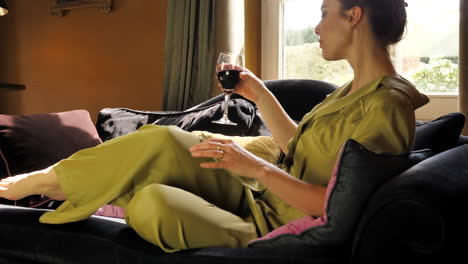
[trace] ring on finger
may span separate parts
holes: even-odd
[[[222,155],[217,159],[222,160],[224,156],[224,151],[221,150],[220,152],[222,152],[220,154]]]
[[[221,144],[218,144],[216,150],[219,151],[220,151],[221,147]]]

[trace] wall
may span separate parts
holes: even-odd
[[[261,69],[261,0],[245,0],[245,42],[246,62],[246,66],[255,74],[260,77]]]
[[[464,0],[460,0],[460,44],[459,42],[460,51],[459,60],[460,66],[459,70],[460,70],[459,96],[460,98],[459,103],[460,111],[467,117],[467,121],[465,122],[465,126],[462,132],[462,135],[468,136],[468,1]]]
[[[99,110],[108,107],[124,107],[141,110],[160,110],[162,101],[164,65],[164,48],[167,2],[163,0],[114,0],[113,10],[110,14],[100,13],[97,8],[85,8],[73,9],[63,17],[51,16],[49,8],[50,0],[7,0],[10,13],[0,19],[0,82],[22,83],[27,86],[26,91],[0,92],[0,114],[28,114],[65,111],[75,109],[87,109],[95,122]]]

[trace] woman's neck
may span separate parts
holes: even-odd
[[[347,60],[353,69],[354,75],[352,86],[348,94],[352,93],[369,83],[383,76],[396,76],[398,75],[391,61],[388,53],[385,48],[381,48],[374,42],[367,42],[368,45],[360,45],[356,46],[365,48],[358,48],[354,50]],[[370,44],[374,43],[374,45]]]

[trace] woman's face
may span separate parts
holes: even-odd
[[[315,28],[315,32],[320,38],[320,45],[324,59],[332,61],[337,60],[345,59],[351,42],[351,27],[348,18],[343,14],[347,14],[341,10],[341,0],[324,0],[321,8],[322,18],[320,22]]]

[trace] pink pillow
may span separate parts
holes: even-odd
[[[277,236],[285,234],[300,234],[304,231],[313,227],[326,225],[328,221],[327,212],[329,201],[330,194],[334,187],[336,182],[336,177],[338,168],[340,163],[341,155],[343,148],[342,148],[339,153],[337,162],[336,162],[334,167],[332,176],[327,186],[326,195],[326,200],[323,211],[323,216],[318,217],[316,218],[312,216],[305,216],[301,218],[293,220],[286,224],[274,230],[262,237],[251,241],[251,243],[254,242],[270,239]]]
[[[121,207],[113,205],[105,205],[100,208],[99,209],[94,215],[101,216],[111,217],[118,218],[124,218],[125,214],[125,209]]]

